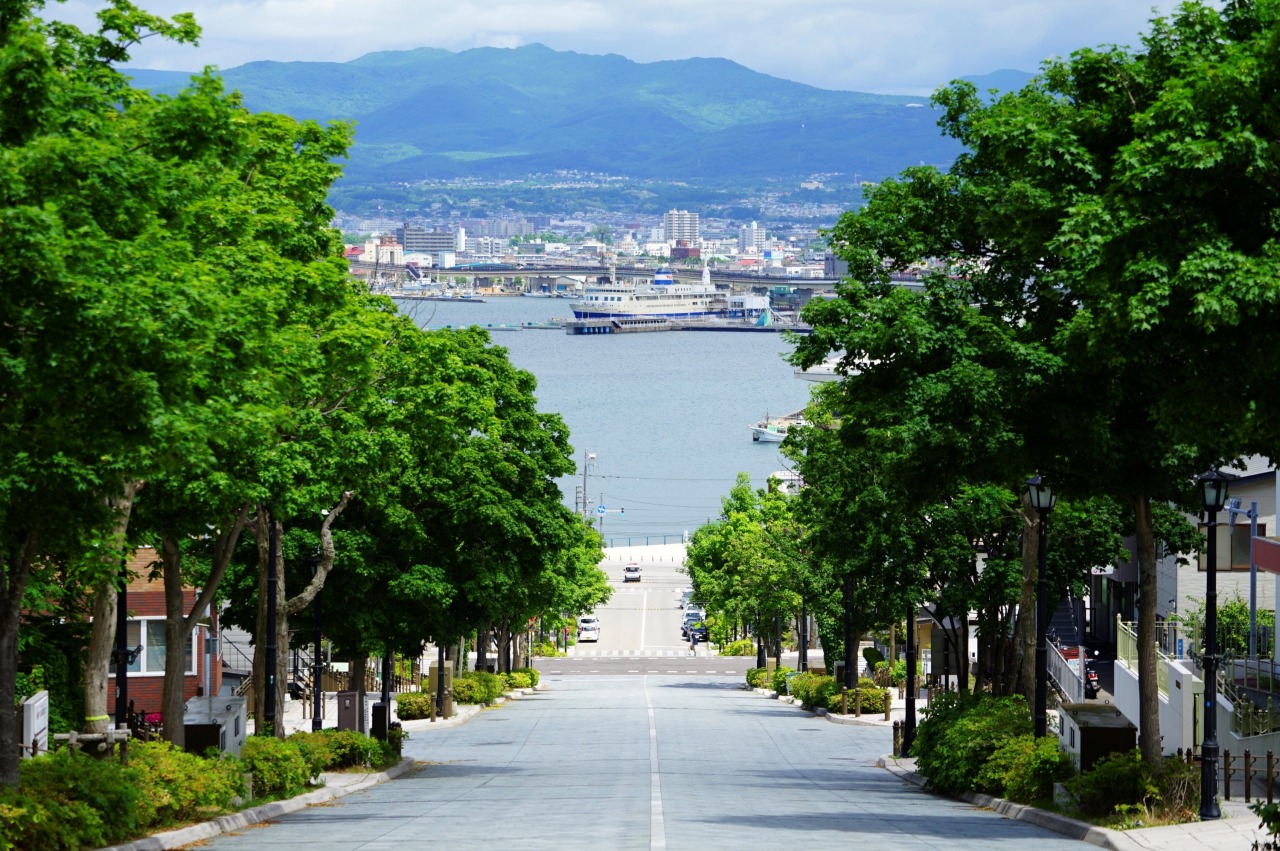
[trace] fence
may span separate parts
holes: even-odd
[[[1136,623],[1127,623],[1117,619],[1117,660],[1121,661],[1133,671],[1138,673],[1138,645],[1136,633]],[[1159,693],[1167,696],[1169,692],[1168,677],[1168,666],[1160,662],[1171,657],[1163,649],[1164,645],[1161,640],[1162,635],[1167,639],[1171,637],[1176,638],[1177,632],[1157,628],[1157,649],[1158,657],[1156,667],[1157,684]],[[1183,658],[1176,655],[1171,658]]]
[[[1079,648],[1069,648],[1069,652],[1075,652],[1077,668],[1072,668],[1071,663],[1066,657],[1060,648],[1050,643],[1048,658],[1048,673],[1063,693],[1067,702],[1076,703],[1084,703],[1084,687],[1083,672],[1078,668],[1081,664]]]
[[[1276,796],[1277,776],[1277,763],[1274,751],[1268,750],[1263,758],[1252,755],[1249,750],[1245,750],[1242,755],[1234,755],[1229,751],[1224,751],[1221,756],[1222,764],[1220,774],[1223,800],[1232,800],[1233,784],[1238,783],[1245,802],[1252,803],[1254,796],[1254,781],[1260,779],[1263,784],[1263,793],[1256,796],[1260,799],[1264,798],[1268,804],[1274,803]],[[1190,749],[1185,751],[1178,749],[1177,753],[1178,759],[1184,759],[1188,764],[1200,762],[1200,757],[1194,755]]]

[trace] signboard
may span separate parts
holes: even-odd
[[[603,516],[606,512],[606,507],[603,505],[599,505],[596,510],[596,513]]]
[[[30,758],[40,753],[48,753],[49,695],[47,691],[41,691],[23,701],[21,706],[22,714],[22,737],[20,743],[23,758]]]

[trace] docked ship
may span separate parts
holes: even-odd
[[[726,300],[710,281],[709,270],[704,267],[702,281],[698,283],[680,283],[669,268],[657,268],[651,281],[636,283],[618,282],[611,269],[610,277],[585,286],[581,298],[573,304],[572,311],[576,319],[692,319],[725,316]]]

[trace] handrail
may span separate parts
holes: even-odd
[[[1136,622],[1124,623],[1117,615],[1117,661],[1122,662],[1136,674],[1139,670],[1138,665],[1138,644],[1136,632]],[[1161,648],[1158,640],[1157,653],[1156,678],[1159,693],[1168,696],[1169,692],[1168,675],[1168,667],[1167,663],[1171,658]]]
[[[1082,670],[1073,670],[1057,645],[1049,644],[1049,648],[1052,652],[1048,658],[1048,673],[1070,703],[1084,703],[1084,683]],[[1084,665],[1082,656],[1080,665]]]

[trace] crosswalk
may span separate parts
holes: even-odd
[[[601,658],[656,659],[678,657],[695,658],[691,654],[687,646],[679,649],[669,649],[657,650],[650,648],[642,649],[618,650],[583,648],[579,644],[568,649],[567,658]],[[697,658],[704,658],[715,653],[698,652]]]

